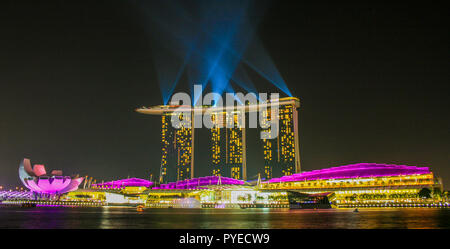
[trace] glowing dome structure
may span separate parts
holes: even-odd
[[[79,185],[81,184],[84,179],[83,177],[73,176],[63,176],[61,170],[53,170],[48,175],[44,165],[37,165],[37,164],[32,167],[30,159],[25,158],[20,164],[19,169],[19,176],[23,184],[34,193],[43,194],[60,194],[72,191],[77,190]]]

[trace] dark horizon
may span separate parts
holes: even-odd
[[[450,149],[449,80],[449,41],[447,9],[437,3],[424,4],[402,3],[381,4],[369,3],[326,5],[285,1],[272,1],[262,17],[257,30],[257,34],[286,82],[293,95],[300,98],[302,105],[299,111],[300,154],[302,170],[306,171],[361,162],[388,163],[430,167],[433,172],[443,178],[444,184],[450,183],[449,153]],[[148,178],[149,173],[159,174],[160,158],[160,118],[134,113],[136,107],[163,104],[155,69],[154,51],[156,46],[149,35],[133,1],[51,1],[46,3],[9,1],[0,10],[2,37],[0,44],[1,63],[0,118],[0,185],[9,187],[22,186],[18,176],[19,161],[26,156],[34,163],[45,164],[48,169],[60,169],[69,174],[88,175],[100,180],[109,180],[130,177]],[[269,84],[256,74],[250,74],[259,92],[274,91]],[[200,167],[195,176],[207,175],[209,169]],[[249,164],[249,177],[258,172]],[[207,164],[207,158],[200,163]]]

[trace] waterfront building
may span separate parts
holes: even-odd
[[[437,208],[449,206],[448,199],[441,194],[443,189],[442,181],[427,167],[421,167],[401,165],[368,163],[354,164],[299,173],[271,179],[266,181],[248,182],[228,177],[216,176],[209,176],[183,180],[154,185],[152,181],[136,178],[123,179],[95,184],[91,188],[74,190],[65,193],[57,200],[46,199],[36,200],[30,200],[30,194],[24,193],[1,194],[7,198],[0,203],[7,205],[64,206],[108,206],[112,205],[129,206],[143,205],[153,208],[287,208],[349,208],[380,207],[391,208],[414,207],[432,207]],[[45,167],[31,168],[29,161],[24,160],[23,169],[32,170],[35,176],[44,174]],[[35,179],[25,177],[26,183]],[[49,178],[43,178],[45,183]]]
[[[228,177],[235,179],[243,179],[245,167],[244,163],[245,151],[244,143],[245,139],[245,128],[243,128],[242,119],[245,113],[237,112],[230,113],[224,112],[213,113],[212,116],[214,127],[210,129],[211,133],[211,151],[212,175]]]
[[[266,189],[297,191],[310,194],[328,192],[334,193],[333,202],[337,207],[370,206],[404,206],[428,204],[436,204],[437,198],[424,198],[419,193],[424,189],[435,190],[442,191],[442,183],[438,177],[435,177],[428,167],[420,167],[400,165],[368,163],[355,164],[305,172],[279,178],[274,178],[268,181],[261,183],[261,189]]]
[[[68,193],[61,197],[61,201],[67,202],[84,203],[98,203],[104,206],[113,206],[117,205],[126,206],[131,206],[140,204],[144,203],[147,197],[143,192],[147,189],[144,187],[137,192],[136,187],[131,187],[133,189],[129,189],[130,187],[123,189],[81,189],[74,191]]]
[[[176,182],[149,189],[146,203],[147,207],[189,207],[218,208],[266,207],[273,208],[318,208],[373,207],[447,207],[448,203],[437,195],[421,196],[422,189],[428,189],[432,192],[442,189],[442,183],[439,178],[434,176],[428,167],[366,163],[355,164],[300,173],[273,179],[263,182],[258,182],[256,185],[242,182],[231,182],[235,179],[220,179],[214,176]]]
[[[171,124],[171,116],[175,114],[172,112],[168,112],[161,115],[162,127],[161,131],[162,153],[159,182],[163,183],[188,179],[193,177],[193,142],[194,130],[192,125],[177,127],[173,127]],[[193,125],[192,117],[181,114],[179,118]]]
[[[172,207],[185,208],[189,207],[204,208],[289,208],[289,203],[287,193],[286,191],[260,191],[253,186],[228,184],[229,185],[210,185],[201,189],[155,189],[149,190],[146,202],[145,201],[147,207],[156,208],[168,208]]]
[[[442,192],[442,182],[428,167],[367,163],[361,163],[304,172],[260,182],[248,182],[231,178],[218,176],[210,176],[184,180],[156,185],[146,180],[133,178],[107,182],[102,184],[94,184],[90,189],[80,189],[63,194],[59,201],[32,201],[28,199],[3,201],[2,204],[21,203],[42,206],[108,206],[112,205],[129,206],[144,205],[150,208],[299,208],[351,208],[378,207],[391,208],[414,207],[428,207],[441,208],[449,206],[448,199],[438,194]]]
[[[105,182],[92,184],[93,189],[94,188],[107,189],[124,189],[128,187],[144,187],[148,188],[153,185],[153,182],[144,179],[136,178],[128,178],[126,179],[122,179]]]

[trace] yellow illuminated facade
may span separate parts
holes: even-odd
[[[62,199],[62,200],[67,201],[79,201],[94,200],[102,202],[106,202],[106,196],[105,192],[92,190],[76,190],[78,191],[68,192]]]
[[[229,113],[225,112],[211,114],[211,118],[215,126],[211,130],[211,153],[213,170],[212,168],[212,175],[230,177],[234,179],[242,179],[243,164],[244,160],[243,159],[245,147],[244,148],[243,135],[244,130],[242,127],[242,113],[236,112]]]
[[[331,200],[336,207],[407,207],[433,205],[439,205],[440,200],[436,198],[425,199],[420,197],[419,193],[423,188],[434,189],[438,188],[442,189],[442,185],[435,176],[431,172],[430,174],[387,176],[383,177],[350,178],[348,179],[330,179],[302,181],[266,183],[261,183],[261,189],[284,190],[294,190],[311,194],[329,192],[335,193],[332,200]]]
[[[297,151],[298,149],[296,145],[296,139],[298,139],[296,129],[297,122],[296,115],[297,111],[295,105],[280,105],[278,113],[279,127],[279,133],[277,137],[272,139],[263,139],[263,152],[265,164],[264,165],[264,175],[266,179],[282,176],[291,175],[299,171],[299,156]],[[270,132],[270,128],[269,123],[272,120],[270,107],[262,113],[264,116],[262,127],[269,127],[269,128],[262,129],[266,132]]]
[[[193,136],[192,121],[192,117],[189,115],[178,114],[180,120],[188,123],[190,125],[187,125],[175,128],[171,126],[171,117],[175,113],[171,113],[166,115],[162,115],[162,127],[161,131],[162,147],[162,154],[160,174],[160,183],[183,180],[191,178],[191,172],[193,156],[193,151],[192,140]]]
[[[291,208],[297,196],[308,195],[311,199],[315,196],[327,196],[328,208],[365,208],[382,207],[387,208],[420,207],[440,208],[449,207],[448,200],[434,194],[438,188],[442,191],[442,182],[432,174],[420,174],[356,178],[312,180],[289,182],[262,182],[255,185],[223,185],[219,182],[215,185],[207,185],[200,189],[193,188],[173,189],[151,189],[144,187],[127,187],[119,189],[80,189],[63,195],[60,201],[72,203],[83,203],[87,205],[136,205],[141,204],[151,208],[167,208],[171,207],[178,208]],[[308,204],[310,199],[305,199],[301,205],[313,205],[309,208],[321,208],[319,204]],[[420,194],[423,189],[431,190],[432,195],[426,198]]]

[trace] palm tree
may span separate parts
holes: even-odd
[[[427,188],[424,188],[420,190],[418,194],[420,198],[431,198],[431,190]]]

